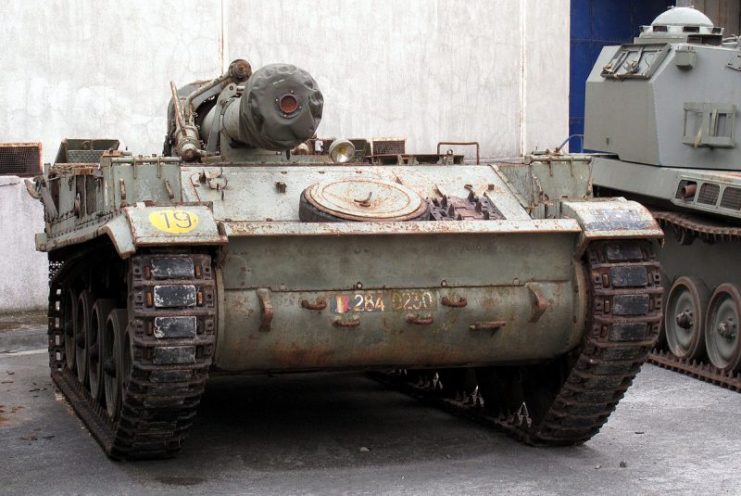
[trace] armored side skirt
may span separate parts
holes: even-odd
[[[580,261],[573,258],[580,229],[574,220],[547,221],[376,224],[228,223],[226,229],[229,240],[226,258],[218,275],[219,325],[215,363],[218,369],[243,372],[362,368],[455,366],[524,362],[556,356],[574,348],[583,336],[586,295]]]

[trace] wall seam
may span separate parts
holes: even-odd
[[[225,20],[225,6],[224,4],[225,0],[220,0],[220,53],[219,55],[222,75],[227,70],[226,63],[227,39],[226,25]]]
[[[527,31],[527,0],[520,0],[520,52],[521,74],[520,82],[521,86],[520,93],[520,113],[521,117],[520,122],[520,156],[524,156],[527,152],[526,148],[527,146],[527,47],[526,43]]]

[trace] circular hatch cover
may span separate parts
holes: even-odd
[[[363,222],[382,221],[401,221],[420,220],[426,216],[428,211],[427,202],[416,192],[400,184],[371,178],[343,178],[313,184],[302,193],[300,209],[300,217],[302,221],[359,221]]]

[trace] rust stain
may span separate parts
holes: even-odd
[[[343,235],[354,236],[409,235],[421,234],[425,235],[454,234],[458,235],[477,234],[505,235],[516,234],[539,234],[574,233],[582,231],[576,222],[569,219],[516,221],[505,221],[493,222],[486,220],[469,220],[462,222],[356,222],[321,223],[236,221],[224,223],[231,236],[332,236]]]
[[[427,366],[433,364],[449,364],[466,363],[468,356],[466,352],[451,346],[430,346],[429,336],[420,334],[408,337],[407,342],[408,346],[402,347],[389,346],[387,342],[347,348],[329,349],[320,346],[302,347],[294,343],[277,343],[271,347],[271,364],[276,370],[283,369],[318,369],[366,366],[395,365],[404,364],[410,366]],[[417,350],[416,357],[410,356],[409,349]]]
[[[295,344],[286,345],[282,344],[277,344],[272,351],[273,361],[278,367],[319,368],[324,367],[333,362],[334,350],[326,350],[318,347],[314,347],[310,349],[299,347]]]

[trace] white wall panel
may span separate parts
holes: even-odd
[[[118,137],[136,153],[160,152],[165,123],[165,109],[171,78],[179,84],[216,75],[232,58],[245,57],[256,67],[273,62],[293,62],[315,74],[326,97],[326,113],[320,132],[327,136],[407,136],[414,151],[429,151],[439,139],[479,139],[486,157],[513,156],[529,148],[551,146],[567,135],[568,123],[568,1],[504,0],[447,1],[443,0],[270,0],[154,1],[74,0],[54,3],[35,0],[5,0],[0,3],[2,75],[0,85],[0,141],[43,141],[46,160],[51,160],[61,137]]]
[[[227,58],[247,58],[255,67],[283,60],[303,67],[315,75],[325,96],[325,113],[319,135],[355,137],[382,136],[407,136],[411,151],[430,151],[439,140],[480,140],[484,157],[514,156],[533,146],[555,146],[568,135],[569,3],[565,0],[550,2],[499,0],[444,1],[412,0],[401,2],[393,0],[302,0],[254,1],[225,0]],[[523,107],[523,103],[532,105],[533,115]]]
[[[546,2],[535,0],[527,0],[524,25],[525,39],[524,47],[526,88],[525,109],[524,149],[528,151],[538,149],[554,148],[562,143],[568,135],[569,123],[570,26],[570,0],[550,0]]]
[[[0,178],[0,312],[44,308],[48,305],[48,270],[47,254],[35,251],[34,232],[43,231],[43,209],[41,204],[28,195],[22,179],[11,176]]]
[[[135,152],[148,153],[161,152],[165,129],[165,112],[169,91],[169,80],[183,81],[211,77],[220,70],[219,52],[221,31],[220,2],[128,0],[72,0],[68,1],[2,0],[0,4],[0,68],[0,141],[43,141],[45,161],[53,160],[60,140],[65,137],[118,137]]]

